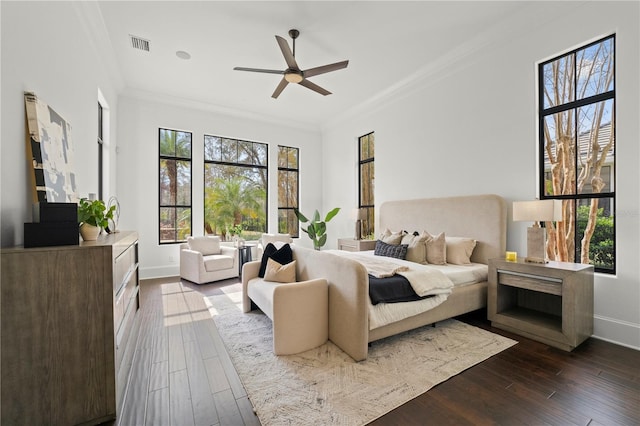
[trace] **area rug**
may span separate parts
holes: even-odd
[[[210,311],[231,358],[262,425],[363,425],[385,414],[451,377],[517,343],[510,339],[452,319],[375,342],[370,347],[366,361],[356,362],[331,342],[297,355],[275,356],[272,351],[272,337],[271,320],[258,310],[245,314],[241,312],[241,286],[237,285],[226,287],[220,295],[209,296]]]

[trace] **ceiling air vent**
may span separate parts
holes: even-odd
[[[137,36],[131,35],[129,35],[130,37],[131,44],[134,49],[137,49],[148,52],[150,51],[150,41]]]

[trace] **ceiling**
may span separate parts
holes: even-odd
[[[231,113],[251,115],[316,129],[400,86],[410,86],[415,78],[446,58],[463,47],[473,50],[492,28],[502,27],[517,14],[522,15],[527,3],[509,2],[362,1],[344,2],[316,1],[275,2],[221,1],[170,2],[166,1],[101,1],[98,5],[116,61],[116,66],[123,79],[125,92],[174,100],[178,102],[223,109]],[[234,71],[235,66],[284,70],[286,65],[274,36],[279,35],[290,41],[287,30],[297,28],[301,33],[296,42],[296,59],[302,70],[348,59],[350,63],[346,69],[312,77],[311,81],[334,93],[324,97],[301,86],[290,84],[276,100],[270,97],[282,76]],[[130,34],[150,41],[150,52],[134,49],[130,42]],[[177,58],[176,51],[186,51],[192,56],[189,60]]]

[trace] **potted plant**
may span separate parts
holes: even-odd
[[[232,237],[233,242],[236,247],[240,247],[242,246],[244,241],[240,236],[243,230],[243,226],[242,224],[238,224],[230,227],[229,226],[228,232]]]
[[[333,209],[328,213],[323,221],[320,220],[320,213],[316,209],[312,220],[307,219],[299,210],[295,209],[294,212],[300,222],[303,223],[309,222],[308,228],[300,228],[312,239],[315,250],[320,250],[321,247],[325,245],[327,239],[326,230],[326,223],[336,216],[340,209],[339,207]]]
[[[97,238],[102,229],[107,227],[109,219],[113,220],[113,216],[116,206],[114,205],[107,209],[104,202],[101,200],[90,200],[86,198],[82,198],[78,205],[78,221],[80,228],[80,233],[84,241],[92,241],[97,240]]]

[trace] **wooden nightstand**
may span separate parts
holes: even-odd
[[[356,240],[352,238],[338,238],[338,247],[340,250],[351,251],[360,251],[373,250],[375,249],[376,241],[374,240]]]
[[[488,317],[492,322],[492,326],[512,332],[547,344],[568,351],[572,350],[593,334],[593,266],[582,264],[558,262],[550,262],[546,264],[525,263],[522,259],[515,262],[498,259],[489,260]]]

